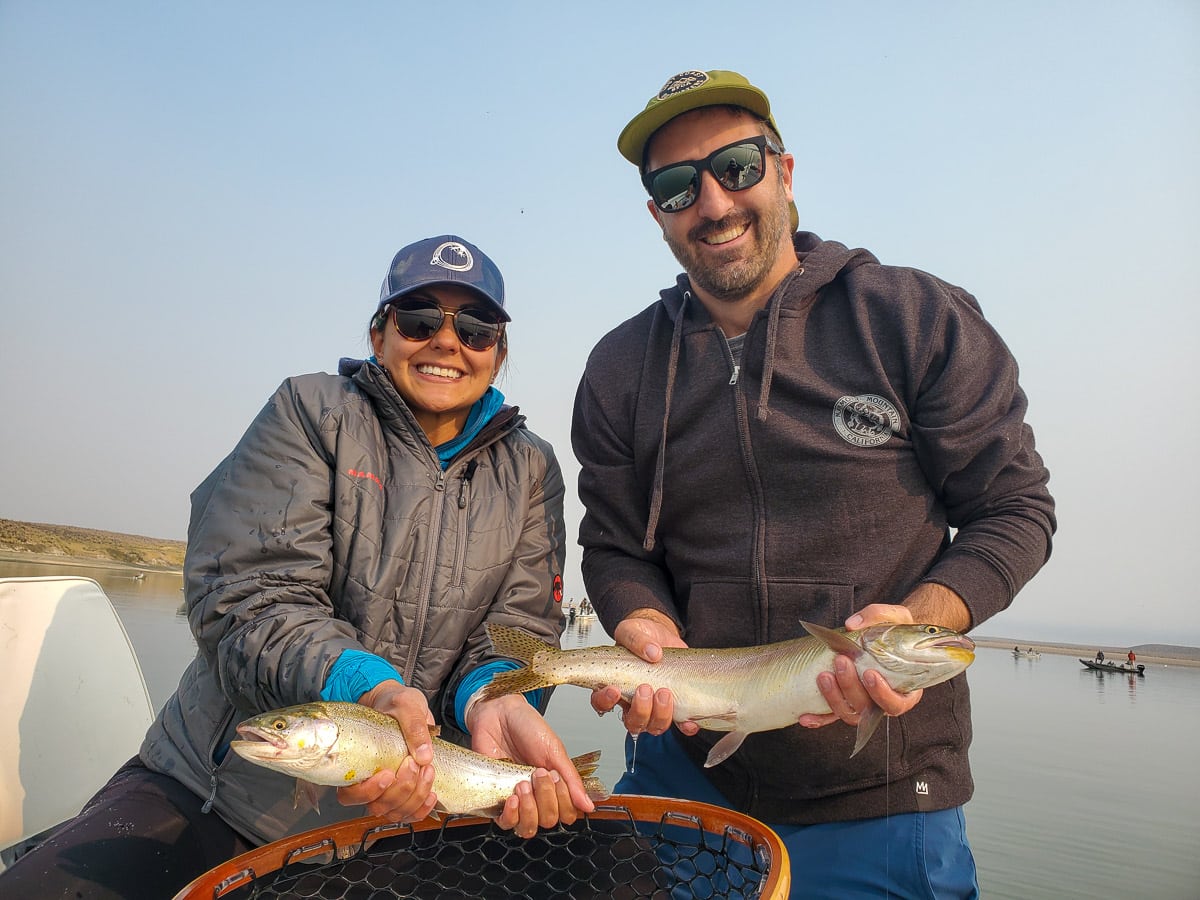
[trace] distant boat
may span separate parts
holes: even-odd
[[[1141,664],[1134,666],[1127,664],[1117,664],[1110,661],[1098,662],[1100,661],[1079,658],[1079,661],[1087,668],[1099,671],[1121,673],[1144,676],[1144,672],[1145,666]]]
[[[1040,658],[1041,652],[1032,648],[1025,650],[1014,648],[1012,653],[1015,658],[1024,658],[1035,659]]]

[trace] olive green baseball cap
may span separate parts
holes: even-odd
[[[672,119],[682,114],[705,106],[730,105],[744,108],[770,124],[777,135],[781,133],[771,113],[769,98],[740,73],[727,70],[688,70],[672,76],[646,104],[645,108],[630,120],[619,135],[617,142],[618,149],[623,157],[641,169],[647,144],[654,133]],[[791,215],[793,230],[798,227],[798,213],[792,202]]]
[[[741,74],[725,70],[700,71],[691,69],[672,76],[646,105],[625,127],[618,138],[618,148],[624,158],[641,167],[646,145],[655,131],[677,116],[700,107],[718,105],[732,105],[742,107],[770,123],[777,133],[780,133],[771,115],[769,100],[764,92],[753,85]]]

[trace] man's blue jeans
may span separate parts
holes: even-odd
[[[906,813],[877,818],[811,825],[768,824],[785,843],[791,861],[792,898],[843,900],[889,897],[898,899],[942,900],[946,898],[977,898],[979,894],[974,861],[967,839],[962,807],[929,813]],[[615,793],[673,797],[728,807],[728,802],[683,751],[672,728],[662,736],[640,735],[634,760],[631,740],[626,741],[627,771],[616,784]]]

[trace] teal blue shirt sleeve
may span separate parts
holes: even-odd
[[[384,681],[397,680],[403,684],[403,678],[388,661],[377,655],[365,651],[344,650],[333,664],[320,695],[321,699],[328,701],[357,702],[360,697]]]
[[[491,682],[495,676],[503,672],[521,668],[521,664],[511,660],[496,660],[481,665],[464,677],[457,688],[454,707],[455,717],[462,731],[469,733],[465,723],[465,709],[468,702],[475,692]],[[523,695],[535,709],[541,708],[542,688],[527,692]]]

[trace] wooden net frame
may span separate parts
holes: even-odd
[[[217,866],[179,892],[173,900],[262,900],[303,897],[324,900],[389,900],[393,898],[435,898],[441,900],[588,898],[679,900],[686,898],[731,898],[785,900],[791,886],[787,852],[780,838],[763,823],[734,811],[698,802],[618,794],[572,825],[541,830],[533,839],[522,839],[496,827],[490,819],[460,816],[402,826],[378,817],[357,818],[273,842]]]

